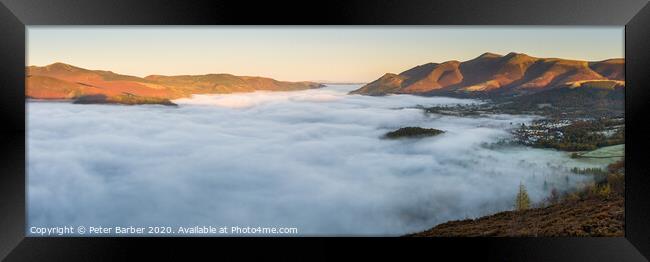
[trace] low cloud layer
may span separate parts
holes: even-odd
[[[507,129],[533,118],[503,115],[478,118],[462,118],[443,116],[428,116],[412,106],[469,103],[478,101],[444,98],[428,98],[403,95],[372,97],[344,94],[357,86],[332,86],[324,89],[293,92],[260,92],[244,94],[197,96],[176,101],[180,107],[88,105],[34,102],[28,103],[28,225],[56,225],[153,225],[276,226],[297,227],[302,235],[396,235],[422,230],[449,220],[475,217],[512,208],[519,183],[525,183],[533,200],[538,201],[547,196],[550,186],[563,190],[574,186],[585,179],[568,173],[568,169],[582,164],[572,162],[563,152],[518,147],[488,147],[484,145],[509,137]],[[431,127],[448,131],[437,137],[415,140],[384,140],[379,138],[385,133],[404,126]]]

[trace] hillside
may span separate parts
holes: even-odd
[[[535,93],[511,97],[507,96],[493,98],[494,101],[499,102],[496,107],[502,112],[511,114],[528,113],[542,115],[552,117],[569,118],[582,117],[621,117],[624,115],[625,95],[624,90],[625,84],[621,81],[603,80],[605,81],[589,81],[575,82],[571,85],[560,86],[556,88],[545,89]]]
[[[569,192],[562,194],[552,190],[547,198],[541,203],[542,207],[501,212],[475,219],[470,219],[446,222],[427,230],[409,235],[419,237],[484,236],[526,237],[537,236],[549,237],[562,236],[614,236],[619,237],[624,235],[625,224],[624,211],[625,177],[625,163],[623,159],[608,165],[606,171],[599,169],[574,169],[573,173],[585,175],[593,175],[595,182],[584,187],[575,192]]]
[[[184,94],[219,93],[251,92],[260,90],[273,91],[291,91],[318,88],[324,86],[320,84],[312,82],[292,82],[280,81],[269,78],[244,76],[238,76],[227,74],[209,74],[207,75],[191,75],[169,76],[154,75],[145,77],[145,79],[165,86]]]
[[[358,89],[351,92],[351,94],[373,95],[402,94],[435,95],[479,96],[513,96],[530,94],[555,88],[580,87],[584,83],[596,81],[609,83],[615,85],[624,85],[624,59],[612,59],[594,62],[553,58],[538,58],[519,53],[510,53],[504,56],[491,53],[484,53],[478,57],[464,62],[454,61],[449,61],[441,63],[431,63],[418,66],[398,74],[387,73],[378,79]]]
[[[541,208],[537,208],[520,211],[507,211],[473,220],[471,219],[447,222],[436,226],[428,230],[410,235],[418,237],[498,236],[505,237],[542,236],[546,237],[563,236],[624,236],[624,200],[622,196],[612,196],[610,197],[596,197],[564,202]]]
[[[191,75],[179,76],[166,76],[154,75],[143,78],[119,74],[109,71],[85,69],[62,63],[55,63],[44,67],[32,66],[26,67],[26,97],[36,99],[64,99],[77,100],[84,97],[82,103],[101,103],[135,104],[150,103],[171,105],[170,100],[189,96],[193,94],[203,94],[249,92],[261,90],[276,91],[290,91],[323,87],[320,83],[308,82],[287,82],[261,77],[239,76],[227,74]]]

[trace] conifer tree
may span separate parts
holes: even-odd
[[[529,208],[531,203],[526,189],[524,185],[520,183],[519,190],[519,191],[516,198],[516,205],[515,203],[516,210],[520,211],[521,210],[525,210]]]

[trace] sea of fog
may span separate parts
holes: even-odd
[[[224,95],[201,95],[175,101],[180,107],[159,106],[81,105],[62,102],[27,102],[28,226],[84,225],[89,226],[205,226],[297,227],[300,235],[398,235],[423,230],[449,220],[471,218],[511,209],[520,183],[525,185],[533,201],[542,201],[552,188],[568,190],[586,182],[586,177],[570,174],[569,168],[586,164],[575,162],[562,152],[515,146],[494,146],[495,142],[510,137],[508,129],[533,120],[533,116],[496,115],[472,118],[424,114],[417,106],[447,105],[481,103],[475,100],[404,95],[377,97],[346,94],[357,85],[332,85],[322,89],[290,92],[260,92]],[[382,134],[405,126],[433,127],[447,132],[441,135],[422,139],[382,140]]]

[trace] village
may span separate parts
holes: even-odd
[[[577,118],[573,119],[559,118],[547,118],[535,120],[529,125],[522,124],[521,126],[513,131],[516,142],[524,145],[541,148],[552,148],[564,151],[579,151],[594,150],[602,147],[620,144],[624,143],[624,118]]]

